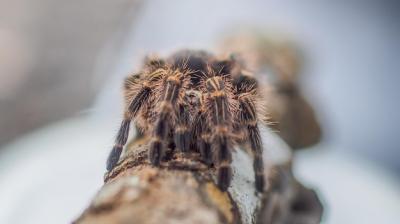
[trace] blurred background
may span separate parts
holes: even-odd
[[[211,1],[113,0],[84,0],[79,2],[54,0],[0,0],[0,199],[0,223],[68,223],[84,208],[102,183],[106,157],[114,138],[122,111],[121,82],[127,74],[138,69],[144,56],[150,53],[165,55],[180,48],[189,48],[215,50],[231,34],[246,28],[256,29],[294,41],[303,54],[300,81],[301,91],[314,108],[323,130],[322,142],[308,150],[302,150],[297,154],[295,170],[301,179],[320,192],[327,209],[324,219],[325,223],[395,223],[399,221],[400,201],[399,185],[400,171],[400,117],[398,64],[400,57],[400,4],[390,0],[342,1],[331,2],[314,0],[296,1],[261,0],[253,1]]]

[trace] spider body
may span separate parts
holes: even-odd
[[[257,82],[253,77],[243,74],[239,64],[233,57],[223,60],[219,59],[215,56],[202,51],[181,51],[164,60],[160,59],[148,59],[139,73],[128,77],[125,81],[124,89],[125,103],[124,117],[117,135],[115,143],[107,162],[107,169],[111,170],[117,163],[128,136],[130,123],[134,121],[139,132],[150,136],[149,157],[150,163],[158,167],[163,159],[167,146],[183,153],[200,153],[204,163],[217,169],[217,183],[221,190],[225,191],[230,185],[232,174],[231,164],[232,160],[231,152],[234,146],[240,144],[248,144],[254,157],[255,184],[258,191],[263,191],[265,183],[263,172],[262,147],[258,125],[258,114],[256,106],[260,97],[257,91]]]

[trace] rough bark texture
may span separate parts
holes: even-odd
[[[166,157],[160,168],[155,168],[150,165],[147,158],[148,138],[137,139],[127,146],[127,150],[117,166],[110,172],[105,174],[105,184],[93,200],[90,205],[74,223],[193,223],[319,223],[322,212],[322,207],[314,192],[305,188],[296,181],[290,171],[291,157],[289,151],[272,132],[266,129],[264,136],[265,140],[271,140],[264,146],[270,148],[265,153],[268,168],[266,174],[269,180],[265,194],[256,194],[252,172],[251,158],[244,150],[236,149],[233,155],[233,180],[228,192],[222,192],[214,185],[215,170],[204,165],[196,154],[184,157],[180,154],[171,151],[167,152]]]

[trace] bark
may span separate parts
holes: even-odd
[[[147,160],[148,139],[144,137],[136,140],[129,144],[125,153],[117,166],[104,177],[105,183],[93,200],[90,205],[74,223],[84,224],[89,223],[212,223],[319,223],[322,212],[322,207],[315,193],[304,187],[295,180],[291,172],[291,152],[278,137],[266,128],[263,132],[264,150],[264,157],[267,167],[265,174],[268,178],[268,185],[265,193],[261,194],[255,191],[251,156],[242,149],[237,148],[233,154],[233,179],[230,187],[227,192],[221,192],[215,184],[215,169],[206,167],[201,161],[197,154],[186,156],[170,151],[166,152],[165,159],[160,168],[152,167]]]

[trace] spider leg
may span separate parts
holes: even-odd
[[[179,105],[177,113],[177,125],[175,129],[174,137],[174,141],[176,145],[176,148],[182,152],[187,152],[189,151],[190,137],[191,131],[190,133],[189,124],[189,114],[188,109],[183,106],[184,105]]]
[[[168,77],[166,81],[166,86],[163,92],[163,96],[160,102],[158,117],[155,125],[151,143],[150,142],[149,157],[150,161],[153,166],[159,166],[161,160],[164,153],[165,142],[168,136],[169,131],[171,127],[171,116],[174,111],[174,107],[178,98],[180,88],[182,83],[181,78],[182,73],[177,73]]]
[[[263,192],[265,183],[264,174],[264,167],[262,155],[262,146],[260,134],[257,122],[256,108],[254,102],[250,97],[245,94],[241,94],[239,97],[239,105],[241,113],[241,123],[245,124],[247,128],[247,131],[251,149],[253,153],[254,159],[253,163],[253,167],[255,174],[255,186],[258,192]]]
[[[207,90],[209,91],[209,105],[210,107],[208,111],[210,114],[212,129],[212,141],[213,151],[215,154],[215,160],[217,168],[217,183],[219,187],[222,191],[226,191],[230,184],[232,176],[232,171],[230,166],[232,159],[230,148],[230,138],[229,134],[231,129],[231,115],[229,109],[228,98],[227,94],[224,89],[225,84],[221,77],[212,77],[207,80],[206,83]]]
[[[124,145],[126,144],[129,133],[130,124],[132,119],[136,116],[143,103],[146,102],[151,92],[151,89],[146,81],[143,85],[127,108],[124,114],[124,118],[121,124],[116,138],[115,143],[108,157],[107,162],[107,170],[109,171],[113,169],[118,162]]]
[[[211,165],[213,161],[212,160],[211,139],[211,132],[209,127],[205,121],[207,117],[203,114],[202,113],[198,119],[197,129],[198,127],[198,136],[194,136],[197,140],[198,138],[197,147],[199,148],[200,154],[203,160],[207,165]]]

